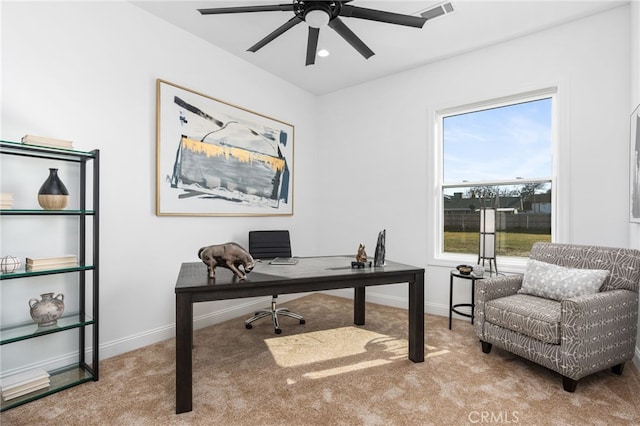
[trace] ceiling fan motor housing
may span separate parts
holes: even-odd
[[[330,17],[330,11],[328,6],[324,4],[320,3],[318,5],[314,5],[305,9],[304,19],[307,24],[311,27],[316,28],[320,28],[328,24]]]
[[[294,12],[298,17],[306,22],[310,26],[314,28],[320,28],[328,24],[329,21],[339,15],[341,7],[341,3],[332,1],[312,1],[296,0],[294,3]]]

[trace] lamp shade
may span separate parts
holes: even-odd
[[[480,233],[494,233],[496,229],[496,209],[490,208],[480,209]]]
[[[480,238],[479,257],[482,258],[495,258],[495,234],[480,234]]]

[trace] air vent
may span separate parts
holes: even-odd
[[[421,16],[429,20],[449,14],[455,11],[453,6],[451,2],[446,2],[422,11],[416,12]]]

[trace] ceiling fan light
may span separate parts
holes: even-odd
[[[316,10],[311,10],[306,13],[304,19],[307,24],[311,27],[316,28],[320,28],[328,24],[329,20],[330,20],[330,16],[328,12],[324,10],[314,9]]]

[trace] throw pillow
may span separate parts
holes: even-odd
[[[569,268],[535,260],[529,258],[521,289],[517,293],[528,294],[560,301],[561,300],[583,295],[597,293],[602,285],[609,275],[609,271],[605,270],[583,269]]]

